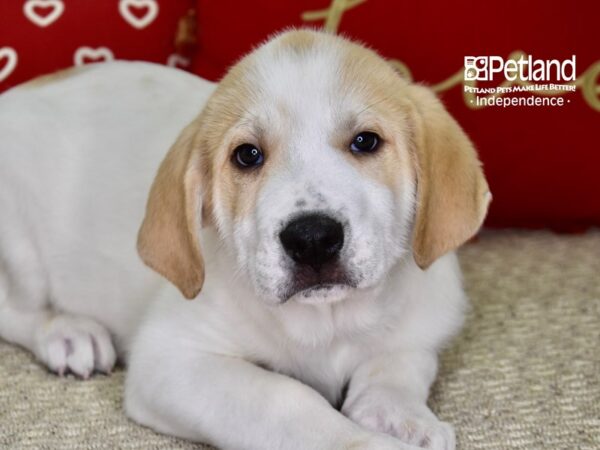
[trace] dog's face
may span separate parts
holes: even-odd
[[[414,202],[414,177],[407,140],[407,120],[384,104],[386,91],[371,88],[376,82],[372,74],[355,68],[354,53],[344,53],[335,44],[320,45],[319,37],[309,33],[286,35],[268,44],[243,63],[246,67],[236,83],[244,85],[247,91],[240,95],[236,84],[230,88],[239,103],[235,121],[216,142],[212,181],[213,212],[224,241],[232,243],[240,266],[246,272],[260,296],[270,302],[279,303],[292,299],[299,302],[322,302],[339,300],[351,290],[368,288],[378,285],[391,266],[409,247],[409,224]]]
[[[186,128],[163,163],[152,190],[138,246],[144,261],[178,285],[186,297],[195,297],[203,282],[203,263],[197,235],[201,224],[216,226],[223,241],[236,256],[240,271],[251,280],[258,295],[269,303],[297,302],[318,303],[338,301],[357,291],[376,290],[399,259],[412,253],[420,266],[425,268],[442,254],[461,244],[477,230],[486,212],[489,193],[472,145],[439,103],[426,89],[407,84],[386,62],[371,51],[335,36],[309,31],[294,31],[278,36],[246,57],[227,74],[197,120]]]

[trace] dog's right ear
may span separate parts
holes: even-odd
[[[162,162],[151,188],[147,204],[145,217],[139,231],[137,245],[139,255],[146,264],[178,287],[184,296],[189,299],[195,298],[201,290],[204,280],[204,263],[200,248],[198,236],[200,228],[202,202],[200,181],[201,175],[198,160],[198,153],[194,148],[194,138],[197,127],[197,123],[192,123],[183,131]]]

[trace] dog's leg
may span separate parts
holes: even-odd
[[[48,300],[48,289],[45,274],[35,259],[30,257],[23,261],[13,258],[9,266],[5,260],[0,270],[0,337],[9,342],[17,344],[29,350],[53,371],[61,374],[70,371],[84,378],[89,377],[93,370],[109,372],[115,364],[116,354],[109,334],[104,327],[92,320],[55,311]],[[25,251],[27,247],[21,247],[18,255],[21,259],[25,256],[33,256]]]
[[[46,299],[47,293],[47,285],[45,275],[36,267],[35,260],[28,265],[28,272],[22,273],[9,272],[9,268],[5,261],[1,261],[0,268],[0,337],[8,341],[19,345],[33,351],[34,344],[33,342],[34,332],[48,317],[47,303]]]
[[[128,415],[136,421],[163,433],[197,441],[203,441],[225,449],[263,450],[278,449],[292,450],[335,449],[373,450],[414,449],[391,437],[366,430],[343,416],[315,391],[294,379],[263,369],[239,358],[204,354],[190,350],[194,343],[184,339],[185,347],[173,347],[166,335],[161,340],[145,346],[151,351],[144,352],[139,346],[132,351],[125,392],[125,405]]]
[[[455,437],[453,429],[449,424],[439,421],[426,404],[430,387],[435,377],[437,369],[437,356],[434,351],[424,350],[382,355],[369,361],[360,366],[351,379],[346,399],[341,411],[351,419],[369,429],[388,433],[407,443],[430,449],[441,450],[453,450],[455,446]]]

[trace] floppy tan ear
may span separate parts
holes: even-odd
[[[458,247],[478,231],[486,215],[491,195],[476,152],[470,140],[432,92],[423,87],[412,85],[409,95],[415,107],[414,120],[414,142],[417,164],[417,205],[413,238],[413,253],[415,261],[422,269],[426,268],[442,255]]]
[[[166,156],[159,169],[151,188],[147,204],[145,217],[139,231],[137,246],[138,252],[144,262],[179,288],[183,295],[189,299],[195,298],[201,290],[204,279],[204,262],[201,254],[198,237],[201,213],[200,172],[196,162],[193,142],[196,125],[191,123],[181,134]]]

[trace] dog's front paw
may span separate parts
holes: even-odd
[[[367,429],[392,435],[407,444],[415,445],[423,448],[435,450],[455,450],[455,436],[453,428],[447,423],[440,421],[425,404],[419,404],[404,401],[400,396],[388,393],[372,393],[366,392],[344,405],[342,411],[346,416]]]
[[[36,330],[34,351],[37,357],[53,371],[61,375],[70,372],[84,379],[88,379],[94,370],[108,374],[116,363],[116,353],[109,334],[105,328],[91,319],[60,314],[55,316]]]

